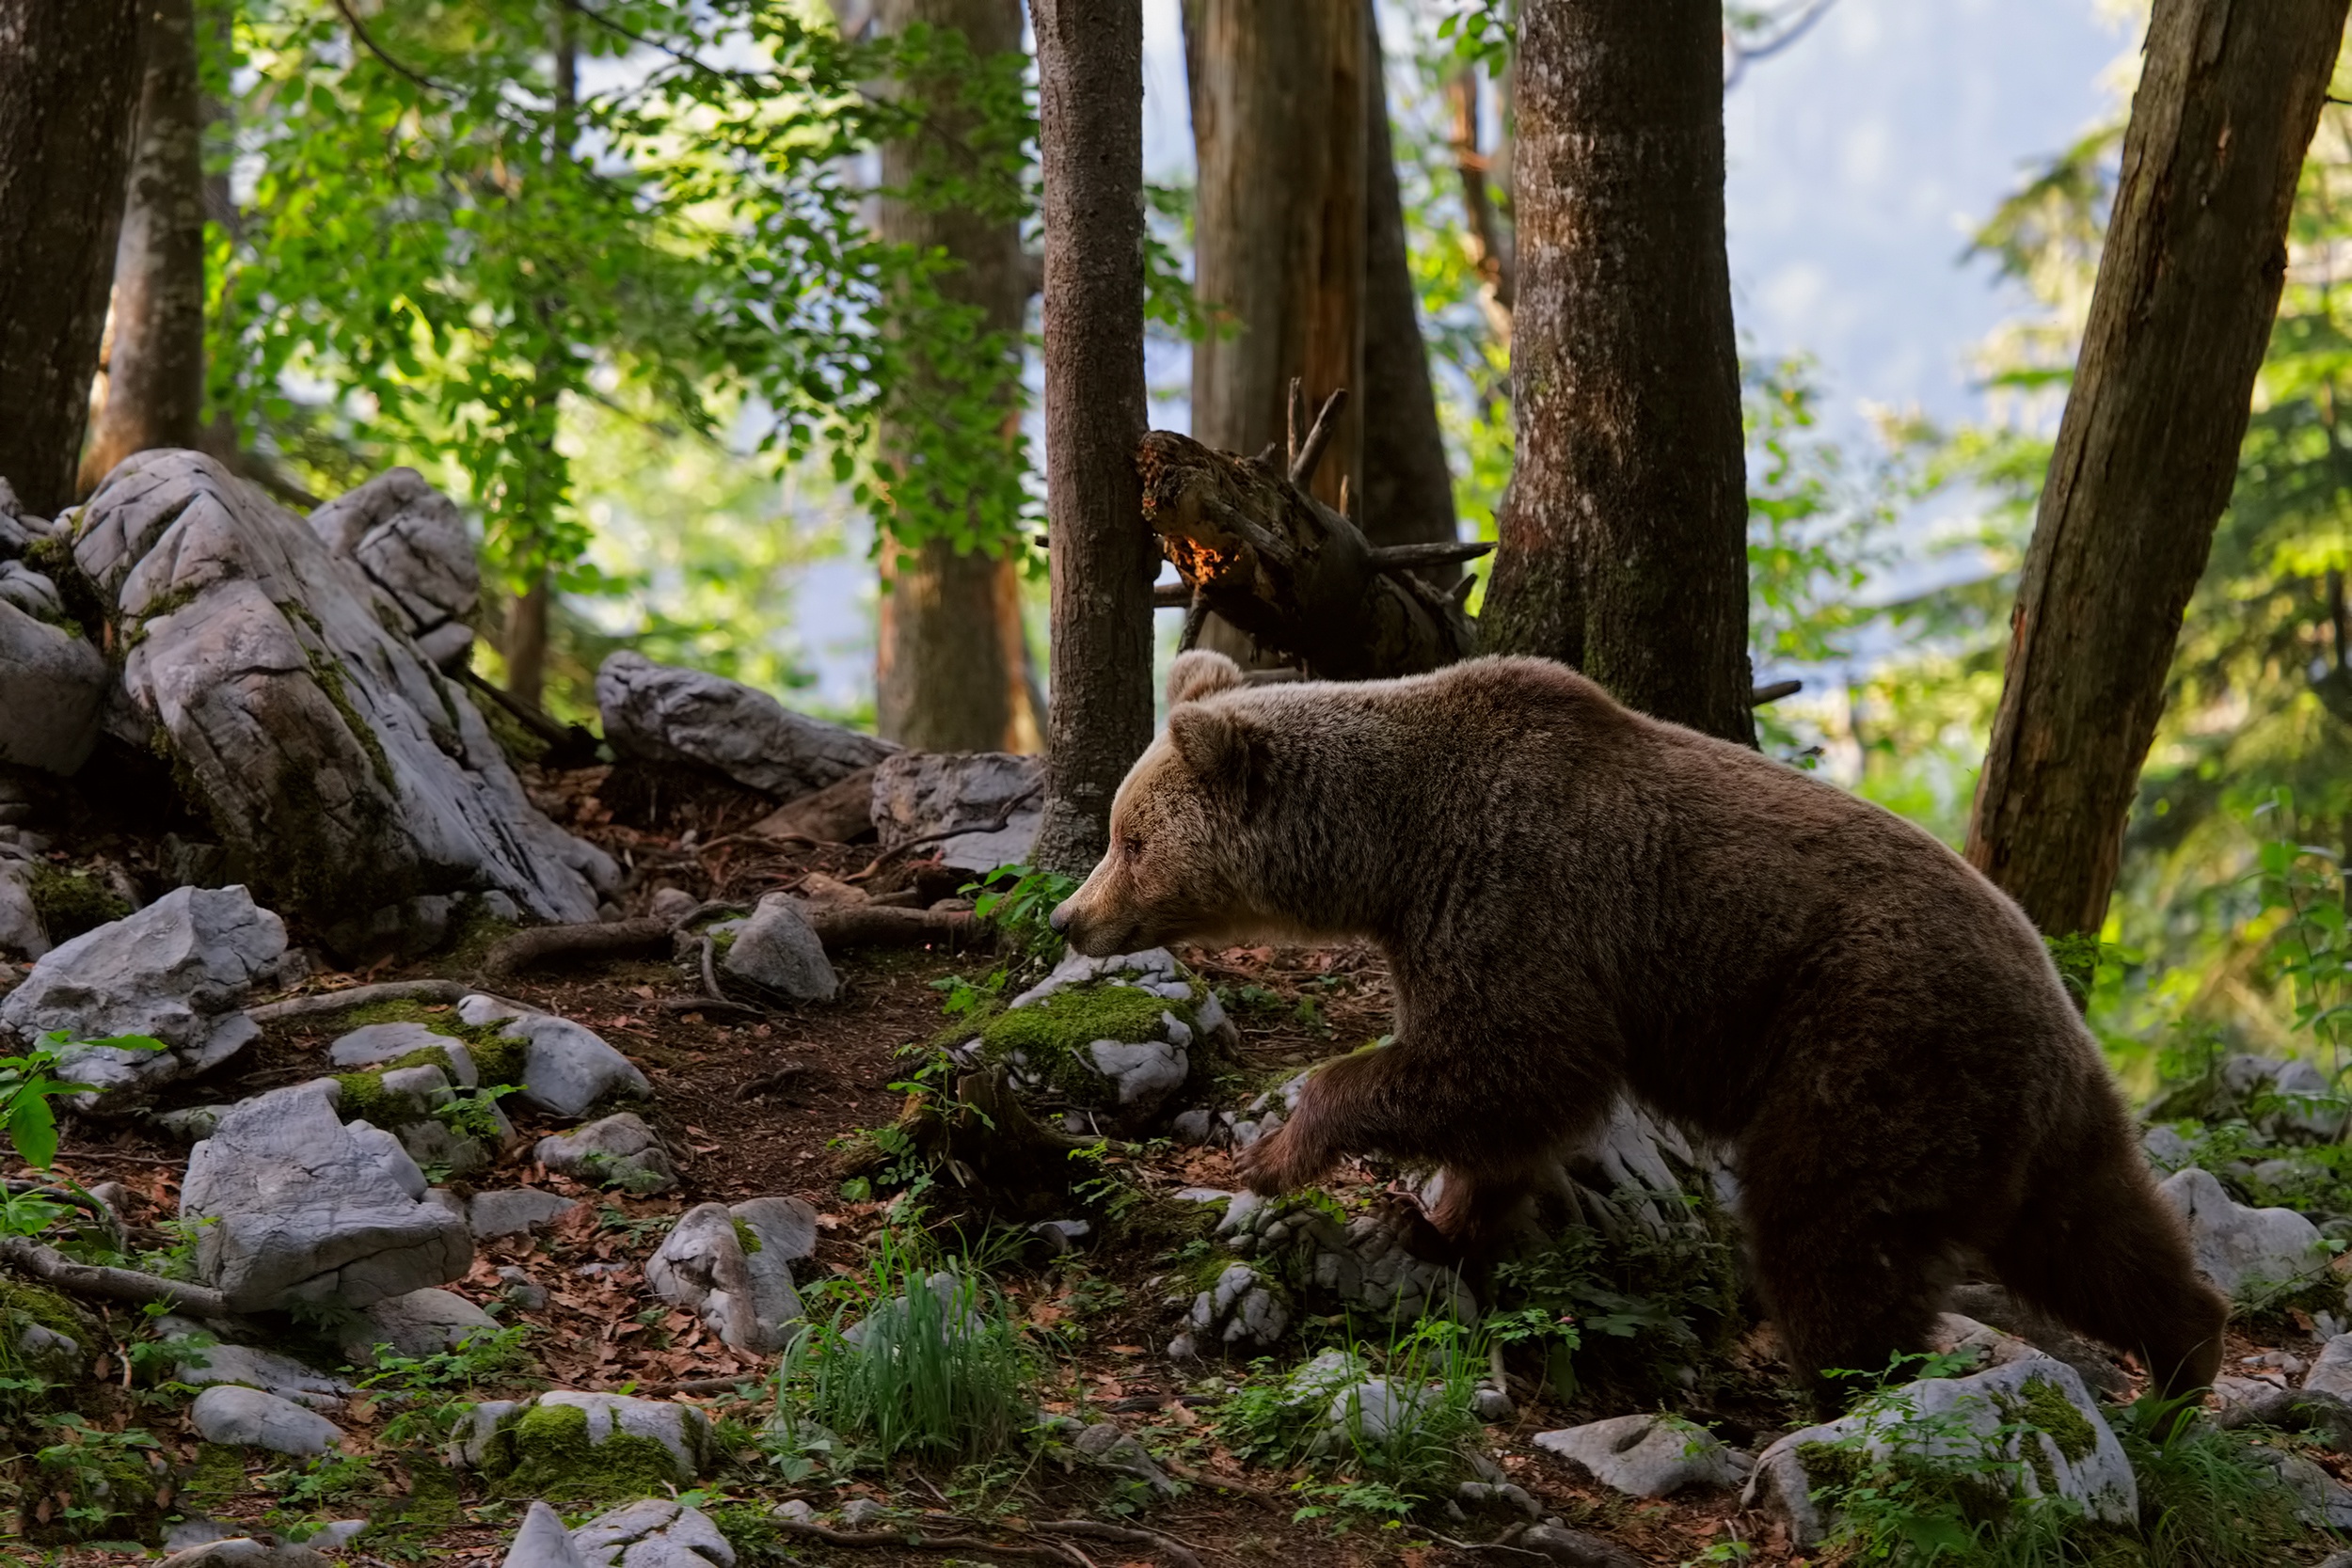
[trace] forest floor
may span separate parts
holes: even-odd
[[[856,1275],[893,1219],[888,1197],[852,1202],[834,1164],[840,1142],[898,1115],[911,1056],[941,1031],[944,981],[985,974],[986,953],[856,951],[835,959],[844,986],[837,1000],[751,1020],[665,1006],[700,989],[677,963],[648,960],[564,964],[511,975],[497,990],[589,1026],[637,1063],[656,1091],[643,1113],[675,1156],[681,1190],[650,1199],[593,1191],[532,1163],[531,1144],[561,1124],[517,1109],[517,1149],[473,1186],[540,1186],[580,1201],[547,1233],[482,1243],[471,1275],[448,1287],[528,1330],[519,1360],[459,1369],[470,1384],[436,1392],[488,1398],[549,1387],[662,1394],[699,1404],[740,1443],[773,1410],[772,1360],[732,1352],[651,1291],[641,1268],[677,1215],[696,1203],[789,1194],[815,1207],[821,1233],[816,1259],[794,1266],[801,1282]],[[1135,1228],[1112,1227],[1101,1243],[1056,1257],[1041,1243],[991,1251],[990,1267],[1034,1357],[1042,1409],[1120,1421],[1180,1478],[1174,1498],[1140,1503],[1131,1484],[1021,1444],[985,1464],[915,1463],[787,1479],[749,1448],[704,1489],[706,1507],[807,1500],[820,1514],[860,1496],[901,1511],[896,1524],[1009,1544],[1008,1552],[960,1548],[951,1556],[1003,1560],[1038,1554],[1028,1523],[1082,1517],[1149,1526],[1214,1565],[1539,1561],[1541,1554],[1472,1543],[1495,1538],[1508,1518],[1393,1520],[1356,1508],[1325,1471],[1244,1463],[1230,1420],[1233,1390],[1272,1371],[1217,1358],[1180,1367],[1163,1353],[1179,1325],[1180,1253]],[[242,1479],[207,1478],[204,1511],[217,1518],[299,1534],[305,1524],[367,1515],[377,1525],[342,1554],[352,1562],[497,1562],[523,1513],[403,1439],[399,1397],[361,1395],[335,1418],[349,1434],[350,1461],[255,1461]],[[1516,1418],[1484,1429],[1484,1446],[1502,1472],[1568,1527],[1607,1538],[1643,1563],[1800,1562],[1780,1528],[1724,1491],[1645,1502],[1595,1484],[1530,1442],[1536,1433],[1669,1402],[1602,1380],[1562,1400],[1534,1365],[1512,1364]],[[873,847],[775,846],[742,832],[763,803],[701,785],[667,800],[632,798],[617,821],[602,768],[537,781],[542,805],[623,859],[632,873],[631,913],[665,883],[705,897],[749,901],[814,871],[843,879],[874,870]],[[1243,1039],[1230,1074],[1266,1085],[1387,1032],[1390,998],[1377,955],[1359,949],[1254,948],[1179,955],[1227,998]],[[1784,1386],[1768,1327],[1749,1322],[1723,1338],[1699,1389],[1670,1403],[1750,1453],[1805,1420]],[[57,1168],[84,1184],[118,1180],[144,1202],[125,1218],[153,1227],[174,1217],[185,1151],[138,1126],[70,1121]],[[219,1101],[318,1075],[341,1022],[332,1017],[276,1025],[216,1078],[175,1086],[174,1102]],[[1236,1185],[1225,1152],[1153,1142],[1123,1162],[1122,1180],[1148,1195]],[[179,1400],[136,1389],[126,1360],[97,1425],[143,1427],[191,1470],[204,1458]],[[794,1539],[759,1560],[871,1564],[944,1561],[938,1549],[835,1547]],[[1170,1560],[1148,1545],[1067,1540],[1052,1555],[1074,1568]],[[435,974],[470,980],[471,954],[348,975],[316,974],[301,990]],[[0,1544],[0,1560],[69,1565],[141,1560],[117,1551]],[[1389,1174],[1353,1165],[1330,1191],[1344,1207],[1372,1202]],[[517,1267],[548,1294],[536,1311],[511,1306],[501,1267]],[[1328,1320],[1308,1324],[1307,1352],[1383,1329]],[[2282,1348],[2310,1358],[2316,1341],[2280,1336],[2276,1344],[2233,1343],[2233,1358]],[[918,867],[875,870],[869,888],[914,881]],[[958,1234],[943,1203],[932,1222],[951,1251]],[[136,1313],[115,1309],[118,1338],[132,1340]],[[134,863],[138,845],[98,846]]]

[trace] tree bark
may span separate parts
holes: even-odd
[[[137,115],[137,132],[115,262],[112,317],[103,401],[81,465],[79,489],[87,494],[119,462],[135,452],[163,447],[192,448],[199,438],[204,379],[203,342],[205,194],[201,152],[202,121],[193,0],[147,0],[146,63]]]
[[[48,517],[71,503],[104,322],[142,76],[143,0],[0,0],[0,471],[31,513]]]
[[[1135,452],[1146,427],[1143,339],[1141,0],[1032,0],[1040,87],[1044,251],[1043,318],[1044,402],[1052,593],[1051,699],[1045,813],[1033,859],[1041,868],[1082,874],[1101,858],[1116,787],[1151,738],[1153,722],[1150,588],[1158,562],[1143,519]]]
[[[2218,0],[2156,0],[2124,142],[2122,174],[2071,392],[2061,420],[2012,614],[2012,640],[1966,851],[2050,936],[2096,931],[2103,924],[2136,781],[2159,716],[2182,614],[2207,559],[2213,530],[2232,490],[2251,393],[2284,278],[2286,230],[2297,178],[2341,45],[2346,0],[2279,0],[2255,8]]]
[[[1517,290],[1512,355],[1517,469],[1499,521],[1501,540],[1481,621],[1487,651],[1548,656],[1583,671],[1636,709],[1751,745],[1743,443],[1724,235],[1720,5],[1708,0],[1658,0],[1638,7],[1560,0],[1524,9],[1518,53]]]
[[[1362,380],[1350,391],[1363,400],[1362,490],[1355,520],[1374,546],[1452,541],[1458,531],[1452,484],[1409,265],[1376,19],[1369,6],[1363,10],[1366,34],[1366,282]],[[1458,564],[1422,569],[1422,579],[1439,588],[1451,587],[1460,574]]]
[[[1042,745],[1040,716],[1031,708],[1025,640],[1019,614],[1019,570],[1012,558],[958,551],[933,538],[909,549],[887,549],[878,632],[876,701],[882,736],[924,751],[1039,751]],[[943,252],[959,265],[935,280],[943,295],[981,311],[980,330],[1014,337],[1021,330],[1027,296],[1018,221],[910,200],[899,195],[923,170],[949,157],[977,115],[960,102],[958,82],[926,80],[905,85],[925,102],[922,135],[884,145],[875,228],[885,240]],[[883,34],[918,24],[961,34],[982,57],[1021,49],[1020,0],[882,0],[874,18]],[[880,442],[905,474],[914,434],[886,420]],[[901,489],[897,509],[961,507],[967,498],[914,494]]]

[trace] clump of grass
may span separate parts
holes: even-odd
[[[968,1268],[927,1268],[920,1250],[886,1233],[865,1272],[832,1283],[840,1299],[830,1323],[812,1323],[787,1350],[778,1375],[780,1411],[789,1424],[797,1414],[854,1442],[882,1461],[907,1452],[970,1460],[984,1457],[1008,1446],[1034,1418],[1030,1363],[1014,1327],[983,1275]]]
[[[2112,1424],[2139,1481],[2142,1531],[2151,1568],[2252,1568],[2290,1560],[2292,1545],[2306,1539],[2295,1494],[2245,1437],[2219,1430],[2199,1418],[2178,1420],[2180,1403],[2147,1396],[2113,1413]]]

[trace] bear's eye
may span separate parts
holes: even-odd
[[[1129,857],[1140,857],[1144,847],[1144,840],[1141,835],[1131,833],[1124,837],[1122,847]]]

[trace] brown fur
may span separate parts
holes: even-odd
[[[1396,990],[1395,1043],[1329,1062],[1310,1080],[1294,1118],[1239,1157],[1245,1180],[1267,1194],[1310,1184],[1352,1152],[1444,1167],[1437,1227],[1468,1251],[1491,1247],[1549,1161],[1592,1132],[1619,1090],[1735,1149],[1756,1274],[1798,1374],[1883,1367],[1893,1352],[1919,1352],[1959,1260],[1974,1254],[2022,1297],[2141,1360],[2169,1393],[2204,1386],[2217,1370],[2225,1303],[2194,1275],[2182,1225],[2155,1193],[2128,1116],[2036,932],[2008,897],[1932,837],[1875,806],[1747,750],[1629,711],[1582,676],[1539,659],[1485,658],[1406,680],[1246,688],[1222,656],[1191,654],[1177,661],[1169,723],[1120,788],[1106,857],[1054,918],[1078,951],[1100,955],[1184,941],[1369,938],[1387,952]]]

